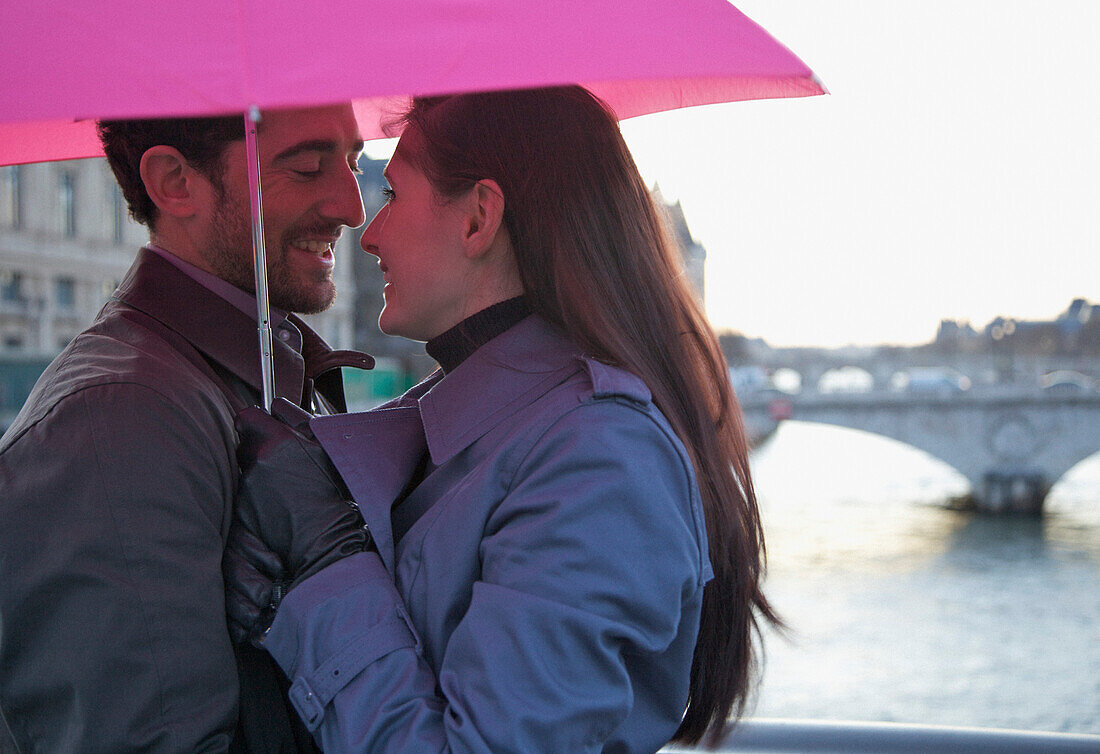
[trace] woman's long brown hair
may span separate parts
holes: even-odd
[[[481,179],[495,179],[505,196],[504,222],[512,242],[530,309],[566,332],[588,355],[632,372],[644,381],[691,457],[702,499],[714,577],[705,587],[700,629],[694,653],[687,710],[674,741],[716,743],[730,715],[742,715],[754,673],[759,618],[779,623],[760,588],[764,559],[763,533],[749,469],[747,443],[741,414],[718,342],[688,284],[663,222],[623,140],[614,114],[581,86],[418,99],[400,122],[413,130],[413,159],[443,198],[459,195]]]

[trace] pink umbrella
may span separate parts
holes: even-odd
[[[610,103],[621,118],[678,107],[748,99],[815,95],[824,91],[807,66],[725,0],[406,0],[400,3],[335,0],[304,5],[286,0],[190,0],[182,4],[133,0],[70,0],[62,3],[12,2],[5,10],[5,38],[0,53],[0,164],[101,155],[89,119],[214,114],[355,100],[362,115],[374,113],[387,97],[581,82]],[[366,138],[381,136],[376,119],[363,118]]]
[[[244,113],[249,123],[250,162],[254,151],[255,114],[264,109],[353,101],[366,139],[382,137],[378,114],[398,108],[406,96],[572,83],[581,83],[608,102],[620,118],[694,105],[752,99],[817,95],[825,91],[805,64],[725,0],[406,0],[402,2],[331,0],[307,5],[287,0],[191,0],[179,3],[139,0],[67,0],[61,3],[12,2],[5,9],[5,36],[0,55],[0,164],[102,156],[91,119]],[[266,276],[259,219],[259,176],[250,164],[257,259],[257,297],[260,301],[261,354],[270,355],[266,299]]]

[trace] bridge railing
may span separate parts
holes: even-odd
[[[885,723],[845,722],[749,718],[728,729],[716,752],[759,752],[773,754],[792,754],[832,752],[850,754],[874,752],[880,754],[939,754],[943,752],[984,752],[1001,754],[1090,752],[1100,752],[1100,735]],[[660,750],[666,754],[685,754],[707,749],[670,746]]]

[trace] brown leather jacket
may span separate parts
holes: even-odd
[[[257,401],[261,383],[255,321],[151,251],[142,249],[123,283],[89,329],[76,338],[43,373],[23,409],[0,441],[0,709],[22,751],[151,752],[312,750],[313,743],[285,702],[280,684],[285,682],[264,652],[232,647],[226,628],[220,563],[237,482],[235,412]],[[345,410],[339,366],[371,367],[372,359],[364,354],[334,351],[293,315],[274,341],[277,394],[310,409]]]

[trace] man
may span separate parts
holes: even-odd
[[[126,278],[95,320],[48,368],[0,444],[0,709],[22,751],[76,752],[312,751],[314,744],[284,700],[282,677],[264,654],[248,646],[234,648],[227,633],[220,563],[237,482],[235,413],[260,400],[261,379],[258,354],[243,118],[101,122],[100,137],[133,216],[150,229],[150,244],[140,251]],[[342,226],[358,227],[366,220],[355,174],[362,141],[350,105],[266,113],[258,131],[271,304],[284,312],[315,313],[328,307],[334,299],[333,250]],[[297,317],[273,312],[276,394],[312,411],[344,410],[339,366],[371,366],[367,355],[333,351]]]

